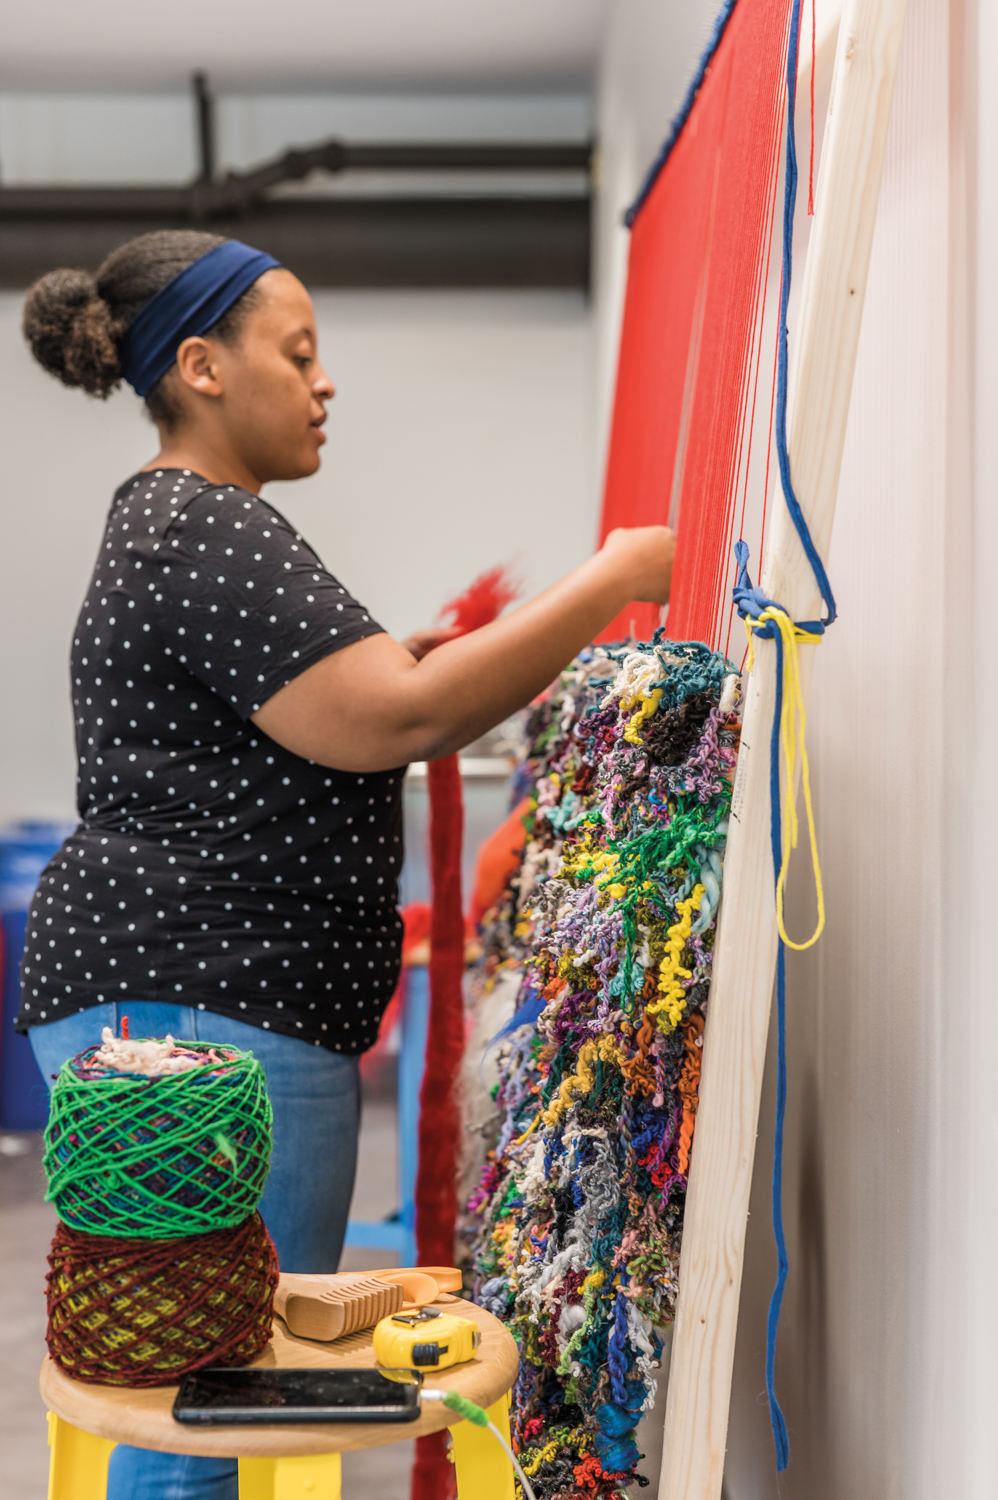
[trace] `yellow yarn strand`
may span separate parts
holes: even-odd
[[[809,777],[809,765],[806,747],[806,713],[801,687],[797,643],[818,644],[823,637],[798,627],[780,607],[769,606],[755,619],[745,621],[749,639],[748,672],[754,665],[754,628],[770,621],[780,630],[783,647],[783,684],[780,738],[785,768],[785,782],[781,814],[782,836],[782,860],[776,887],[776,907],[779,934],[785,945],[797,951],[804,951],[817,943],[825,924],[825,907]],[[786,930],[784,917],[785,888],[791,852],[797,847],[799,828],[794,783],[798,752],[815,884],[818,916],[815,930],[809,938],[799,943],[790,938]]]
[[[624,731],[624,739],[633,745],[639,746],[643,743],[639,731],[642,726],[657,710],[663,696],[663,688],[653,688],[650,694],[642,693],[623,702],[622,708],[629,709],[639,705],[637,710],[630,719]]]
[[[658,1016],[665,1011],[665,1018],[657,1023],[664,1034],[669,1035],[679,1024],[687,1007],[686,993],[681,981],[691,977],[691,972],[681,966],[680,959],[691,931],[694,911],[699,909],[705,886],[698,883],[689,897],[677,904],[678,921],[668,928],[665,954],[661,962],[657,998],[647,1005],[647,1013]]]
[[[583,1095],[591,1091],[594,1080],[592,1066],[598,1055],[597,1042],[590,1040],[583,1044],[578,1055],[576,1073],[562,1081],[557,1094],[540,1117],[549,1128],[556,1124],[562,1113],[573,1105],[576,1094]]]
[[[577,1098],[588,1094],[594,1086],[595,1078],[593,1069],[596,1061],[611,1062],[619,1066],[626,1058],[612,1036],[603,1035],[598,1041],[590,1040],[583,1044],[578,1055],[576,1073],[563,1080],[555,1096],[546,1110],[535,1118],[529,1130],[519,1137],[517,1144],[525,1141],[540,1119],[549,1128],[553,1127],[564,1112],[573,1106]]]
[[[531,1478],[537,1473],[542,1464],[547,1462],[554,1458],[560,1449],[557,1441],[551,1441],[528,1462],[522,1465],[524,1474]]]

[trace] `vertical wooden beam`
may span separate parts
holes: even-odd
[[[761,641],[747,691],[705,1044],[702,1080],[681,1260],[680,1287],[669,1384],[659,1500],[720,1500],[744,1247],[777,945],[769,822],[769,738],[774,708],[775,645]],[[818,550],[826,558],[830,540],[906,0],[846,0],[840,30],[816,206],[791,370],[789,448],[795,488]],[[761,586],[798,620],[819,617],[818,589],[785,506],[776,498]],[[814,648],[800,649],[804,692],[809,684]],[[834,631],[824,649],[834,649]]]

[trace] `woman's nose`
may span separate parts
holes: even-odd
[[[312,390],[319,400],[330,400],[336,395],[336,388],[324,369],[320,367]]]

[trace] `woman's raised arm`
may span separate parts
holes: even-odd
[[[527,703],[633,599],[665,603],[669,597],[675,538],[666,526],[611,531],[599,553],[523,606],[480,630],[442,644],[419,661],[403,646],[383,633],[351,645],[311,666],[273,696],[251,717],[276,743],[306,759],[340,770],[363,772],[385,770],[416,760],[434,759],[461,748]]]

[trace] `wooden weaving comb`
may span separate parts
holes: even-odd
[[[339,1273],[327,1275],[282,1274],[275,1297],[275,1309],[295,1336],[324,1341],[329,1341],[373,1326],[382,1319],[400,1310],[403,1302],[403,1287],[363,1273]]]

